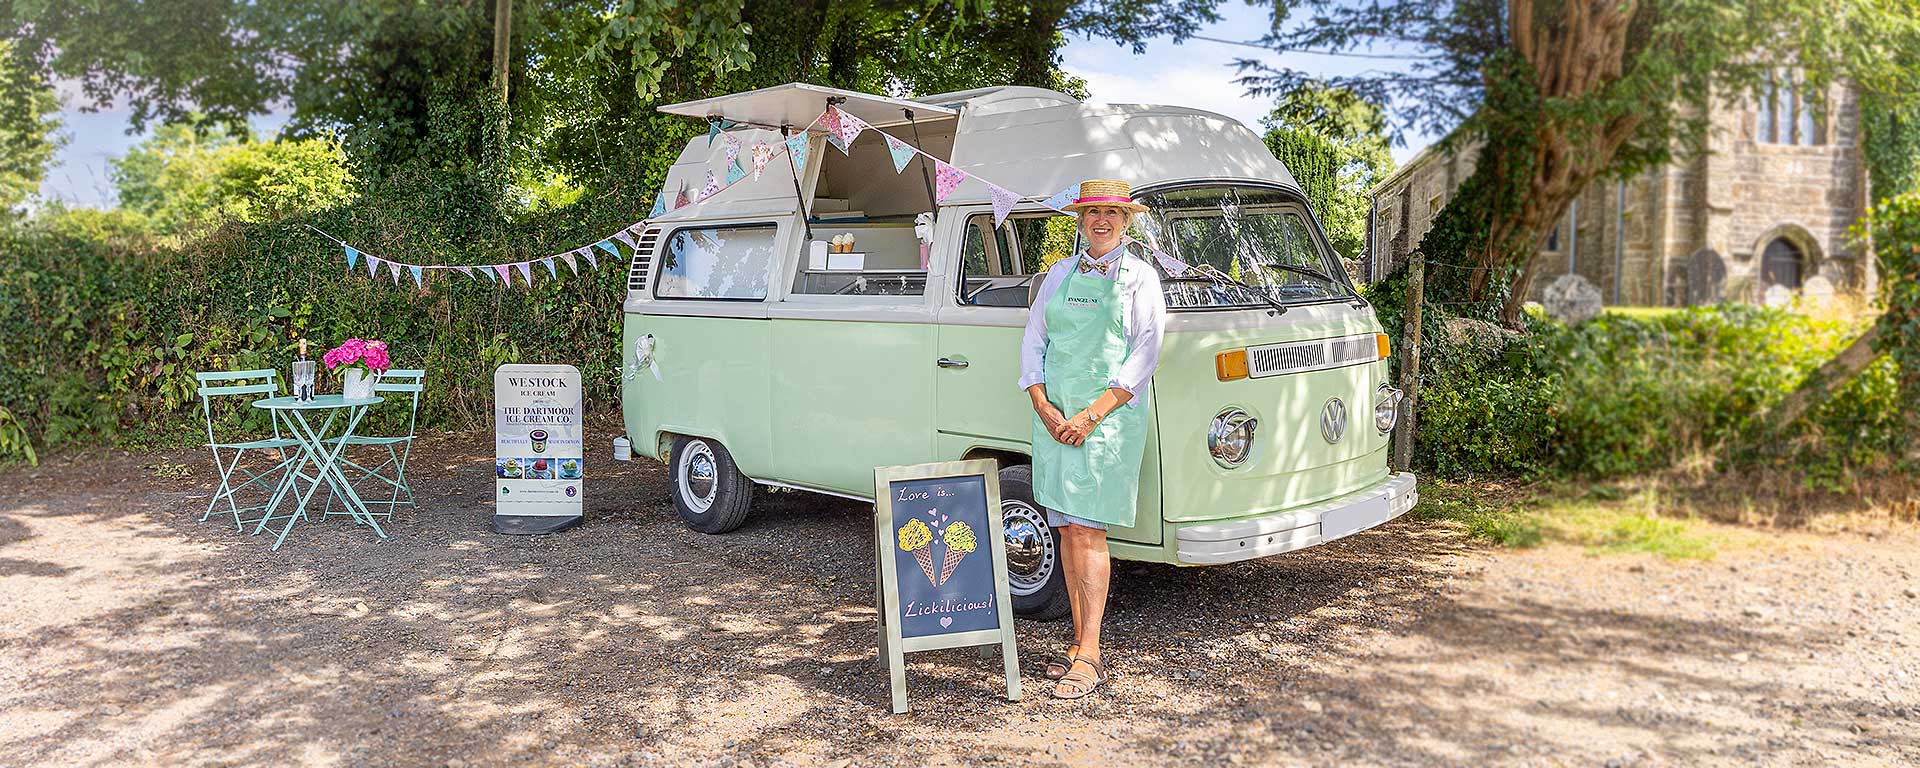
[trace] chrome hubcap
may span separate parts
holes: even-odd
[[[715,458],[709,445],[702,441],[695,441],[688,444],[679,463],[681,486],[684,490],[685,501],[694,512],[703,514],[711,508],[717,487]]]
[[[1047,526],[1044,514],[1026,502],[1017,500],[1004,500],[1002,506],[1004,535],[1010,592],[1017,595],[1030,595],[1041,589],[1052,575],[1057,563],[1056,544],[1052,530]]]

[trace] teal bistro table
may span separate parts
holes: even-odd
[[[300,457],[280,482],[254,532],[265,530],[269,522],[283,517],[275,513],[281,502],[291,495],[296,501],[293,510],[284,516],[286,523],[271,549],[278,550],[297,520],[304,518],[306,505],[321,484],[326,483],[357,523],[370,526],[382,540],[386,535],[357,494],[342,470],[342,455],[354,431],[371,406],[383,402],[381,397],[347,399],[341,395],[322,395],[306,401],[286,396],[262,399],[253,403],[254,407],[268,410],[287,427],[289,432],[299,443]],[[337,436],[329,436],[335,423],[345,413],[345,429]],[[326,417],[316,430],[308,415],[324,412]],[[304,494],[300,492],[296,481],[302,478],[311,482]],[[312,475],[305,471],[310,464],[315,469]]]

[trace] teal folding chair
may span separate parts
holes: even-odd
[[[376,505],[385,505],[385,511],[377,513],[390,520],[397,505],[416,506],[405,472],[414,437],[420,398],[423,389],[424,371],[419,369],[389,369],[374,386],[375,394],[403,394],[408,396],[409,411],[404,434],[391,436],[355,435],[345,438],[348,446],[381,446],[387,451],[388,458],[371,469],[345,456],[341,459],[347,470],[360,473],[355,482],[378,481],[389,488],[389,499],[384,501],[371,498],[371,494],[361,494],[370,513]],[[349,514],[344,510],[335,514],[331,509],[332,495],[330,491],[324,515]],[[329,442],[338,444],[342,438],[336,438]]]
[[[273,419],[273,437],[247,440],[224,441],[216,435],[211,409],[214,399],[224,397],[263,395],[271,397],[278,394],[277,374],[272,368],[222,372],[197,372],[196,376],[207,433],[207,443],[220,473],[220,483],[200,521],[207,521],[223,500],[227,505],[237,528],[244,531],[245,525],[258,522],[260,518],[243,519],[243,514],[259,513],[270,514],[270,502],[242,507],[235,501],[239,492],[256,484],[265,488],[271,496],[278,489],[273,478],[289,469],[298,458],[298,440],[280,434],[278,419]],[[269,470],[257,473],[241,464],[248,451],[276,451],[279,459]],[[234,485],[235,475],[244,476],[245,481]],[[231,451],[230,455],[223,456],[223,451]]]

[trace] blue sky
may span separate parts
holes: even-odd
[[[1063,52],[1063,68],[1088,82],[1094,101],[1173,104],[1219,112],[1258,129],[1260,119],[1270,110],[1271,99],[1248,97],[1235,83],[1234,59],[1250,57],[1329,75],[1383,68],[1380,60],[1300,54],[1279,55],[1257,49],[1203,40],[1189,40],[1175,47],[1168,39],[1149,41],[1145,54],[1135,56],[1129,48],[1102,40],[1070,39]],[[76,106],[84,101],[74,88],[62,87],[65,109],[60,113],[69,142],[57,155],[42,188],[42,195],[74,205],[105,208],[115,201],[108,169],[110,159],[120,156],[142,137],[127,135],[128,111],[123,107],[96,113],[82,113]],[[1231,1],[1222,4],[1222,20],[1201,30],[1201,36],[1232,40],[1257,39],[1270,26],[1266,8],[1253,8]],[[1403,162],[1433,139],[1427,135],[1408,135],[1407,146],[1393,148],[1396,162]],[[271,115],[255,119],[254,129],[269,132],[285,122],[285,115]]]

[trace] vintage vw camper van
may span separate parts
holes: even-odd
[[[1018,385],[1020,342],[1035,276],[1075,247],[1073,218],[1028,202],[997,227],[985,185],[970,178],[937,206],[919,160],[896,174],[883,137],[869,130],[841,153],[816,132],[799,172],[781,152],[760,176],[649,221],[638,239],[624,306],[623,424],[634,449],[666,463],[678,512],[693,529],[719,535],[743,525],[757,485],[868,500],[875,466],[990,457],[1000,461],[1008,564],[1017,612],[1052,619],[1068,610],[1054,537],[1028,491],[1031,409]],[[1187,264],[1213,266],[1216,278],[1166,278],[1169,322],[1150,396],[1150,430],[1135,527],[1110,531],[1111,550],[1119,558],[1189,565],[1217,564],[1280,554],[1340,538],[1404,514],[1417,500],[1415,476],[1388,471],[1388,434],[1399,415],[1399,393],[1388,384],[1388,343],[1370,306],[1357,295],[1291,174],[1249,129],[1221,115],[1177,107],[1089,104],[1050,90],[1008,86],[901,100],[798,84],[662,107],[693,118],[727,117],[745,146],[781,143],[784,125],[797,133],[832,104],[996,185],[1038,198],[1088,178],[1126,178],[1149,211],[1138,216],[1133,236]],[[663,195],[700,189],[709,168],[721,168],[727,141],[690,141],[669,174]],[[926,248],[914,226],[934,214]]]

